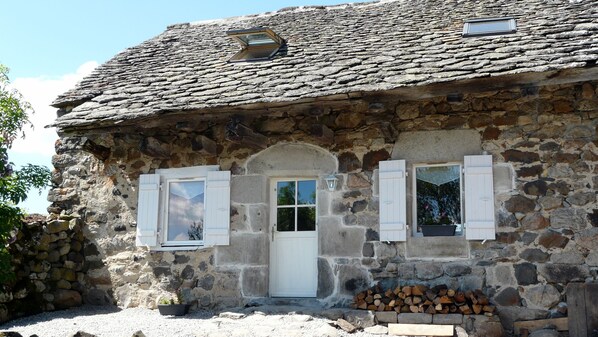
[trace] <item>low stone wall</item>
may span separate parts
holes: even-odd
[[[68,308],[81,305],[85,281],[85,259],[83,253],[84,238],[80,218],[51,216],[47,220],[40,216],[31,216],[24,221],[22,228],[18,231],[14,242],[10,243],[9,248],[16,277],[14,281],[0,288],[0,323],[18,317],[46,311]]]

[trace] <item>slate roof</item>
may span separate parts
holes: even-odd
[[[125,50],[98,68],[73,89],[59,96],[53,106],[75,108],[56,119],[55,126],[68,129],[101,124],[105,125],[166,112],[215,108],[237,105],[290,101],[306,98],[354,92],[376,91],[501,75],[595,66],[598,58],[598,8],[594,0],[394,0],[352,4],[325,7],[307,7],[289,8],[270,13],[171,26],[163,33],[137,46]],[[287,49],[270,62],[228,63],[228,59],[239,50],[238,44],[225,35],[228,30],[249,28],[258,26],[269,27],[287,40]],[[518,32],[514,34],[488,37],[462,38],[461,33],[465,18],[512,16],[517,19]]]

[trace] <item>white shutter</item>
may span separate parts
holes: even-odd
[[[206,246],[219,245],[229,245],[230,209],[230,184],[231,176],[230,171],[209,171],[207,177],[205,216],[204,229],[204,243]]]
[[[160,176],[159,174],[142,174],[139,178],[139,189],[137,215],[137,223],[136,246],[146,246],[153,247],[157,246],[158,224],[159,196]]]
[[[383,161],[379,162],[379,199],[380,205],[379,209],[380,223],[380,241],[406,241],[406,181],[405,160],[393,160],[391,161]]]
[[[467,240],[495,240],[494,193],[493,184],[492,159],[492,155],[477,155],[475,156],[466,156],[464,157],[465,215],[465,228]]]

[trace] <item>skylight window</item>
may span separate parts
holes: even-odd
[[[229,60],[231,62],[254,61],[267,60],[271,59],[279,50],[284,43],[284,40],[269,28],[258,27],[244,30],[232,30],[227,32],[227,35],[241,44],[242,49]]]
[[[463,36],[466,37],[478,36],[497,35],[515,33],[517,30],[515,19],[511,17],[504,17],[502,18],[493,18],[473,19],[465,21],[463,29]]]

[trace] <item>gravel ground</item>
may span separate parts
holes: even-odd
[[[140,308],[120,309],[113,307],[102,307],[84,306],[84,307],[62,311],[50,312],[11,321],[6,324],[0,326],[0,331],[15,331],[20,333],[25,337],[35,334],[40,337],[68,337],[80,330],[101,337],[129,337],[139,330],[147,337],[183,336],[188,337],[218,337],[249,336],[253,337],[280,336],[317,336],[342,337],[346,336],[361,337],[380,336],[362,332],[350,334],[329,325],[333,321],[323,318],[310,316],[289,311],[283,314],[270,310],[264,310],[260,307],[252,308],[253,313],[248,313],[246,317],[237,319],[224,318],[207,311],[196,311],[181,317],[161,316],[158,311]],[[267,315],[263,312],[272,312]]]

